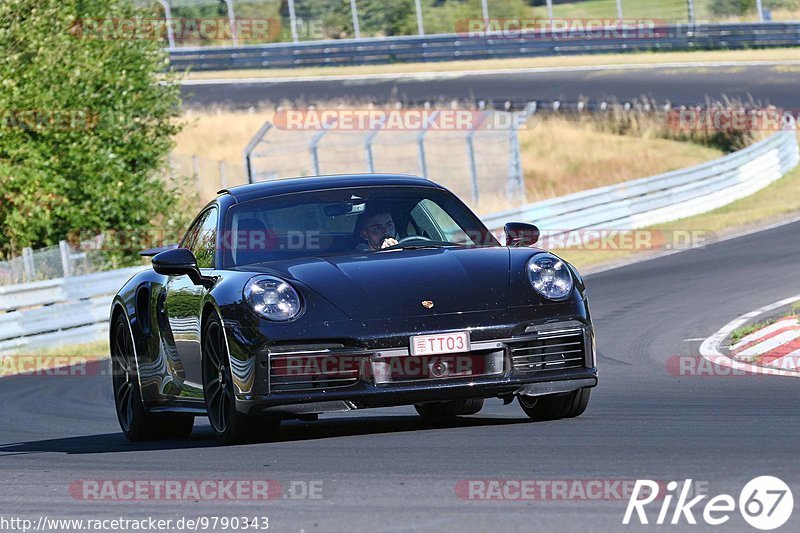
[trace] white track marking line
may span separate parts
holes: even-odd
[[[714,364],[731,368],[735,370],[740,370],[748,373],[781,376],[800,377],[800,373],[762,367],[734,360],[720,352],[721,343],[735,330],[745,324],[750,320],[775,309],[800,301],[800,294],[799,294],[760,308],[745,314],[733,320],[709,337],[704,340],[699,349],[701,356]]]
[[[399,80],[429,81],[436,79],[456,79],[468,76],[489,75],[526,74],[569,72],[585,72],[615,70],[643,70],[684,68],[708,68],[754,66],[793,66],[800,65],[799,60],[786,60],[784,61],[727,61],[705,62],[682,62],[647,64],[614,64],[579,66],[490,69],[481,69],[457,71],[436,71],[421,73],[406,72],[402,73],[338,75],[326,76],[322,75],[285,77],[219,78],[188,80],[179,81],[180,85],[192,86],[197,85],[254,84],[270,84],[329,81],[376,81]]]
[[[744,337],[738,342],[729,348],[734,351],[748,344],[780,330],[788,327],[800,325],[794,317],[788,317],[778,321],[773,324],[749,334]]]
[[[759,343],[734,355],[737,359],[741,358],[767,354],[771,351],[800,337],[800,330],[795,330],[793,331],[787,331],[777,335],[769,339]]]

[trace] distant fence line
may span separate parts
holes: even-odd
[[[21,256],[0,262],[0,286],[17,284],[85,274],[104,269],[104,265],[101,257],[91,252],[75,250],[63,239],[58,245],[35,250],[29,247],[23,248]]]
[[[659,28],[652,37],[628,37],[606,36],[600,28],[598,36],[589,31],[586,36],[560,39],[558,33],[544,38],[538,33],[521,32],[514,36],[495,35],[489,32],[478,36],[451,34],[416,37],[390,37],[363,39],[342,39],[295,43],[279,43],[233,47],[199,47],[174,49],[170,51],[170,66],[180,70],[207,71],[377,64],[397,62],[425,62],[627,52],[644,51],[669,51],[800,46],[800,22],[765,22],[763,23],[699,25],[695,26],[675,25]]]
[[[504,206],[525,203],[525,191],[518,132],[534,108],[515,113],[491,110],[467,111],[463,127],[448,119],[449,128],[434,127],[445,114],[460,111],[443,109],[391,110],[356,110],[364,114],[377,113],[404,118],[406,112],[415,112],[423,125],[418,128],[389,128],[387,117],[366,129],[337,129],[337,125],[307,129],[281,129],[268,120],[253,138],[243,153],[249,182],[267,181],[284,177],[347,173],[407,173],[429,178],[446,186],[476,209],[486,212]]]
[[[189,181],[181,184],[186,185],[197,194],[200,201],[204,202],[214,197],[219,190],[229,187],[247,183],[245,168],[241,165],[231,163],[227,161],[207,158],[197,155],[172,153],[169,157],[166,179]]]
[[[154,38],[160,38],[172,51],[187,46],[211,46],[223,43],[237,47],[249,44],[282,43],[299,44],[305,42],[338,39],[365,39],[389,36],[432,36],[458,32],[460,27],[469,23],[519,21],[523,25],[543,20],[592,20],[647,21],[663,24],[705,21],[770,22],[776,13],[782,18],[791,17],[793,6],[785,0],[756,0],[751,8],[744,2],[719,3],[712,0],[661,1],[651,0],[620,0],[605,2],[582,9],[579,3],[548,0],[535,7],[528,2],[485,0],[458,3],[455,7],[431,0],[404,0],[406,7],[389,14],[376,10],[375,5],[365,6],[363,0],[191,0],[135,0],[140,5],[159,6],[164,18],[161,25],[145,30]],[[109,31],[100,25],[87,31]],[[208,22],[204,27],[199,21]]]

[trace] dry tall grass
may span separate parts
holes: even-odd
[[[592,118],[576,120],[560,116],[552,116],[537,120],[535,129],[521,131],[522,162],[529,200],[545,199],[661,173],[701,163],[723,155],[721,151],[699,145],[672,140],[657,138],[653,135],[635,136],[620,135],[600,130]]]

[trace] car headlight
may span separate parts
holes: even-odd
[[[554,255],[544,253],[536,255],[529,260],[526,268],[529,279],[535,291],[546,298],[553,300],[560,300],[566,298],[571,292],[573,288],[573,281],[570,270],[564,262]]]
[[[268,276],[258,276],[249,280],[244,289],[244,298],[256,313],[272,321],[288,321],[298,316],[301,310],[301,302],[299,294],[289,283],[279,278]]]

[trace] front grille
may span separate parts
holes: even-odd
[[[297,351],[289,353],[270,353],[269,361],[270,367],[269,378],[271,392],[290,392],[342,388],[354,385],[359,381],[363,366],[368,363],[368,357],[363,353],[349,355],[345,353],[338,353],[328,350],[313,350],[309,351]]]
[[[586,355],[583,329],[576,328],[549,332],[545,331],[538,334],[535,338],[517,342],[508,342],[515,371],[524,372],[537,372],[575,368],[579,368],[585,365]]]

